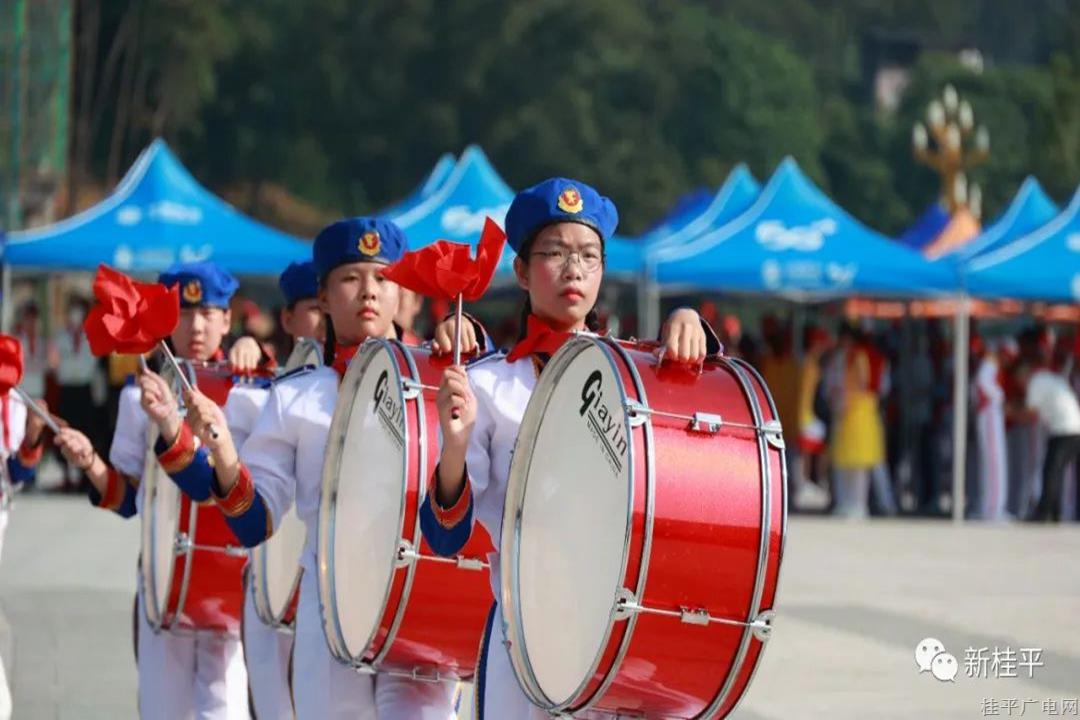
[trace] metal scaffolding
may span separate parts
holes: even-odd
[[[0,227],[10,230],[20,228],[29,215],[51,219],[53,201],[67,171],[72,66],[73,0],[0,0]]]

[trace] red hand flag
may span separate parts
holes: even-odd
[[[477,248],[477,257],[473,259],[468,245],[441,240],[418,250],[408,252],[397,262],[383,270],[383,277],[430,298],[452,300],[462,296],[465,300],[474,301],[482,296],[490,284],[501,256],[506,237],[502,229],[488,217]]]
[[[10,390],[21,382],[24,368],[22,346],[18,339],[10,335],[0,333],[0,396],[6,396]]]
[[[179,296],[178,287],[167,288],[160,284],[136,282],[127,276],[102,264],[98,269],[93,286],[93,292],[98,302],[90,311],[83,326],[93,354],[100,357],[113,352],[128,354],[143,354],[153,349],[158,342],[172,333],[179,321]]]

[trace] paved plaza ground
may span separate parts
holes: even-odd
[[[1080,690],[1080,526],[954,525],[946,521],[875,520],[852,522],[820,517],[791,518],[775,630],[754,683],[736,715],[743,720],[823,718],[887,718],[1076,717]],[[7,532],[0,569],[0,647],[12,687],[16,718],[135,718],[135,674],[130,632],[139,525],[102,512],[92,512],[83,498],[34,494],[19,496]],[[927,637],[938,639],[957,660],[959,672],[954,682],[939,682],[931,672],[919,673],[914,648]],[[964,660],[985,647],[986,663]]]

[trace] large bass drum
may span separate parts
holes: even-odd
[[[277,629],[288,629],[293,628],[298,601],[301,570],[300,562],[306,536],[306,527],[299,517],[294,502],[283,515],[271,537],[251,550],[250,575],[252,596],[256,613],[262,622]],[[322,349],[317,341],[306,338],[298,340],[282,371],[289,372],[298,368],[311,365],[322,366]]]
[[[161,467],[154,451],[158,430],[156,424],[150,423],[143,477],[142,537],[140,559],[140,590],[144,612],[149,625],[153,630],[212,632],[238,637],[243,599],[242,576],[247,554],[226,523],[223,515],[213,502],[195,503],[183,493]],[[180,363],[190,383],[220,406],[224,405],[233,382],[231,371],[224,365],[194,365],[181,359]],[[180,380],[171,365],[165,365],[161,374],[172,386],[176,397],[180,397]]]
[[[747,364],[730,358],[710,359],[701,368],[659,363],[650,349],[580,334],[556,353],[541,374],[524,416],[510,470],[501,544],[501,608],[512,665],[521,687],[535,704],[554,714],[593,710],[639,717],[716,718],[731,713],[748,686],[770,632],[786,522],[786,486],[783,439],[775,408],[760,376]]]
[[[411,347],[395,340],[369,339],[357,352],[342,379],[324,461],[318,533],[318,581],[324,628],[331,654],[339,661],[361,670],[402,674],[430,680],[451,680],[470,677],[474,674],[479,641],[492,602],[487,557],[493,549],[489,538],[479,525],[457,559],[438,558],[421,538],[419,511],[428,481],[438,462],[438,415],[433,395],[448,360],[433,358],[427,349]]]

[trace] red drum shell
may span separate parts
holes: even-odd
[[[244,601],[243,570],[247,560],[246,556],[206,550],[196,550],[189,554],[177,554],[174,561],[173,581],[169,589],[169,600],[162,621],[162,629],[206,631],[238,636]],[[213,502],[193,503],[190,498],[181,494],[180,532],[187,533],[195,545],[222,548],[240,548],[241,544],[226,523],[224,516]],[[225,369],[208,366],[195,368],[196,387],[223,408],[235,378]],[[182,599],[182,578],[190,562],[190,572],[186,593]],[[193,513],[195,521],[194,533],[190,532]]]
[[[622,587],[635,591],[646,572],[640,606],[665,610],[705,609],[710,616],[744,622],[757,618],[774,605],[785,528],[786,479],[782,442],[772,446],[751,429],[726,427],[715,435],[690,431],[687,420],[653,413],[648,422],[630,431],[634,466],[631,525]],[[745,626],[716,623],[697,625],[681,622],[679,618],[640,612],[613,622],[595,671],[578,695],[558,708],[576,712],[584,707],[651,717],[723,717],[732,711],[748,686],[764,644]],[[760,375],[738,360],[708,360],[701,369],[659,362],[644,348],[592,338],[610,353],[629,398],[653,410],[687,417],[702,412],[721,415],[725,422],[759,426],[778,419]],[[652,478],[653,510],[648,513],[650,453],[656,476]],[[516,593],[507,590],[508,573],[504,564],[503,597]],[[763,512],[763,497],[767,488],[768,508]],[[754,404],[760,406],[760,417],[755,417]]]
[[[475,673],[479,642],[493,600],[488,569],[476,570],[463,569],[453,564],[420,559],[395,568],[375,634],[363,655],[363,663],[385,672],[431,676],[467,678]],[[411,544],[418,538],[420,555],[435,557],[434,553],[423,539],[419,529],[419,511],[430,475],[439,462],[439,422],[434,392],[450,359],[433,356],[428,349],[407,346],[398,341],[370,341],[379,343],[390,352],[401,376],[423,385],[418,401],[405,401],[404,410],[407,442],[404,449],[407,466],[404,510],[402,514],[400,540]],[[469,541],[458,555],[465,558],[486,560],[494,548],[486,531],[477,524]],[[335,647],[336,641],[330,643],[331,651],[343,662],[347,661]],[[426,437],[424,446],[418,441]]]

